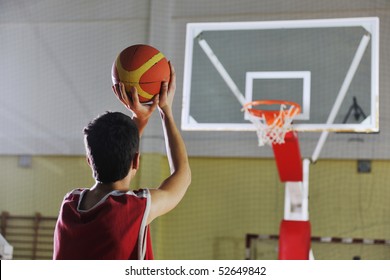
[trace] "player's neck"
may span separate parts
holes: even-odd
[[[89,190],[94,191],[103,192],[108,193],[112,191],[127,191],[129,190],[129,186],[119,182],[118,180],[117,182],[109,183],[100,183],[98,182]]]
[[[129,189],[129,187],[131,179],[130,172],[129,175],[122,179],[114,182],[108,183],[96,182],[96,183],[90,190],[92,191],[108,193],[112,191],[120,191],[127,192]]]

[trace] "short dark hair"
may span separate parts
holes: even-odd
[[[102,183],[111,183],[122,179],[126,177],[130,169],[131,164],[135,156],[139,149],[139,132],[137,127],[133,120],[128,116],[119,112],[107,112],[91,121],[84,129],[86,153],[89,158],[95,180]]]

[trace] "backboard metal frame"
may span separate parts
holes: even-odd
[[[361,27],[365,29],[365,33],[361,39],[360,43],[356,50],[348,71],[341,86],[333,107],[326,122],[317,124],[307,123],[299,123],[294,125],[294,131],[327,131],[350,132],[361,132],[370,133],[379,131],[379,19],[375,17],[359,18],[327,19],[278,21],[250,22],[187,23],[187,26],[183,89],[182,130],[227,131],[255,131],[254,126],[250,123],[200,123],[191,116],[190,108],[193,53],[194,44],[198,43],[210,60],[210,67],[214,67],[219,73],[237,100],[242,105],[252,100],[252,84],[255,79],[276,79],[280,78],[301,79],[303,84],[302,101],[302,112],[297,119],[306,120],[310,117],[310,71],[251,71],[242,74],[246,76],[245,94],[241,92],[224,66],[205,39],[201,36],[204,31],[256,30],[286,29],[348,27]],[[356,124],[334,124],[334,117],[338,111],[361,60],[362,56],[369,44],[371,48],[370,66],[371,72],[371,113],[363,122]]]

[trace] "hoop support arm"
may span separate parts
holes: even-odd
[[[354,76],[360,63],[371,37],[370,34],[365,34],[362,38],[347,73],[339,92],[335,102],[332,108],[326,124],[332,124],[334,121],[344,99]],[[329,131],[323,131],[320,137],[316,147],[312,156],[312,162],[316,162],[322,149],[329,134]]]

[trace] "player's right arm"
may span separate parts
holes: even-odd
[[[185,145],[181,135],[175,123],[172,111],[172,104],[176,86],[176,78],[174,69],[171,65],[171,76],[169,86],[166,82],[162,86],[158,103],[163,126],[164,135],[166,146],[168,159],[171,172],[170,176],[164,180],[158,188],[150,190],[151,196],[151,207],[148,219],[148,224],[157,217],[162,215],[168,212],[178,205],[178,204],[184,196],[191,182],[191,172]]]
[[[159,95],[156,95],[153,99],[151,105],[146,105],[140,103],[136,87],[130,87],[130,94],[126,93],[124,84],[121,82],[112,86],[113,91],[117,97],[127,109],[129,109],[133,114],[133,119],[139,131],[139,136],[141,137],[146,126],[152,114],[156,108],[158,103]]]

